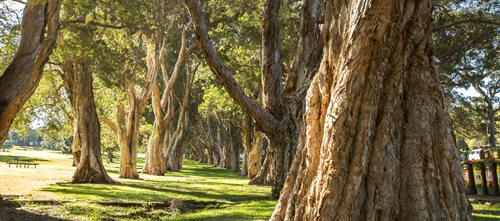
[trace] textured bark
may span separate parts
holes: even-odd
[[[20,110],[24,104],[34,92],[41,78],[45,63],[46,63],[55,46],[58,29],[58,25],[60,6],[60,1],[56,0],[30,0],[26,3],[21,26],[21,36],[18,48],[11,62],[4,72],[0,77],[0,147],[7,138],[9,129],[16,115]]]
[[[249,159],[249,155],[252,148],[252,143],[254,135],[254,128],[253,121],[250,115],[246,114],[245,114],[243,122],[242,139],[244,158],[243,163],[243,167],[241,171],[241,175],[246,176],[248,175],[249,161],[251,161],[251,159]]]
[[[120,150],[120,178],[124,178],[135,179],[139,178],[137,170],[137,150],[139,143],[139,132],[141,116],[152,92],[158,72],[156,68],[149,68],[156,65],[151,64],[155,62],[154,53],[151,53],[152,48],[148,46],[148,52],[146,58],[148,69],[142,88],[139,93],[136,90],[136,83],[134,79],[126,81],[126,93],[128,110],[125,114],[124,102],[120,102],[117,106],[117,122],[118,138]]]
[[[79,126],[78,118],[74,115],[76,115],[76,106],[77,104],[75,99],[76,97],[75,79],[77,72],[74,62],[67,62],[61,65],[61,70],[59,73],[63,81],[63,85],[67,94],[69,98],[72,110],[71,114],[73,121],[73,141],[72,146],[73,162],[73,166],[77,166],[79,164],[81,156],[81,147]]]
[[[154,126],[155,126],[155,130],[151,136],[149,143],[148,142],[147,155],[142,173],[161,176],[164,175],[167,170],[166,162],[164,155],[164,144],[167,134],[168,127],[170,123],[174,116],[173,100],[171,95],[168,104],[168,112],[165,114],[160,106],[159,89],[156,81],[153,86],[152,99],[153,107],[153,111],[155,115],[155,119],[160,119],[155,121]]]
[[[172,149],[167,162],[167,169],[170,171],[180,171],[182,168],[183,148],[175,148],[177,149]]]
[[[144,173],[155,175],[164,175],[167,168],[166,161],[171,150],[170,149],[171,145],[165,146],[169,141],[167,138],[167,131],[170,127],[174,116],[174,111],[173,98],[172,94],[174,85],[177,80],[186,59],[196,46],[197,45],[191,45],[188,49],[187,42],[187,27],[182,31],[181,44],[176,62],[170,75],[168,73],[165,64],[166,62],[164,57],[166,44],[166,36],[158,34],[157,36],[149,40],[150,56],[152,61],[148,63],[148,69],[158,72],[161,71],[164,82],[164,86],[162,94],[160,99],[160,92],[158,83],[155,79],[152,103],[153,103],[155,118],[155,129],[156,129],[151,138],[152,140],[148,146],[147,153],[148,157],[146,160],[143,172]]]
[[[457,152],[452,133],[450,120],[436,71],[431,63],[430,27],[432,3],[427,0],[415,2],[410,0],[396,2],[372,0],[334,1],[325,1],[324,39],[326,43],[319,73],[314,78],[307,94],[305,120],[305,134],[299,144],[299,151],[290,170],[287,181],[271,220],[470,220],[471,207],[465,194]]]
[[[138,134],[138,124],[140,115],[138,112],[135,98],[134,94],[129,93],[129,99],[128,122],[126,121],[126,117],[124,105],[122,104],[117,105],[117,112],[118,134],[118,141],[120,149],[120,173],[119,177],[122,178],[135,179],[139,178],[137,171],[137,156]]]
[[[179,171],[182,167],[182,159],[183,155],[182,144],[187,136],[187,132],[189,129],[189,119],[188,115],[187,110],[190,100],[192,87],[194,80],[194,74],[198,68],[196,67],[193,72],[186,64],[186,77],[184,86],[182,102],[181,101],[177,123],[176,128],[173,134],[169,138],[167,149],[166,147],[167,155],[164,157],[167,161],[167,169],[173,171]],[[183,37],[183,41],[185,41],[185,37]],[[178,61],[181,59],[179,57]],[[182,63],[178,63],[179,65]]]
[[[265,152],[263,146],[263,141],[264,139],[262,134],[260,133],[255,133],[255,135],[253,139],[252,144],[248,153],[247,165],[248,169],[248,177],[252,179],[252,178],[256,177],[259,172],[261,168],[261,163],[263,160],[264,154]]]
[[[74,98],[75,104],[74,109],[78,130],[78,134],[77,134],[80,146],[81,156],[72,180],[73,183],[113,183],[113,181],[107,174],[102,162],[100,143],[100,126],[94,101],[92,82],[92,74],[90,68],[90,61],[86,60],[83,60],[74,66],[77,71],[75,71],[74,82]]]
[[[258,129],[264,132],[268,137],[270,141],[270,162],[275,178],[275,182],[273,186],[273,197],[277,198],[281,189],[292,160],[295,150],[293,142],[296,128],[293,120],[287,112],[287,108],[284,104],[284,95],[282,85],[282,80],[281,59],[278,20],[280,0],[266,0],[264,3],[264,11],[263,32],[262,37],[263,43],[262,48],[263,52],[262,56],[263,92],[263,107],[258,105],[255,101],[249,98],[235,80],[213,48],[208,36],[206,22],[198,1],[188,0],[183,0],[191,14],[193,23],[195,26],[197,38],[208,65],[212,71],[223,85],[231,98],[246,112],[251,115],[258,125]],[[259,184],[254,179],[251,183]]]

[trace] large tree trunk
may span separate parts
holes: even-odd
[[[183,0],[191,13],[192,19],[196,29],[196,33],[208,65],[223,85],[231,98],[247,113],[256,121],[258,130],[266,134],[269,140],[269,159],[270,173],[260,173],[262,176],[256,176],[250,183],[260,184],[263,176],[274,176],[274,181],[272,191],[273,197],[277,198],[282,187],[294,156],[297,143],[297,138],[300,127],[297,127],[297,116],[292,116],[302,108],[298,105],[294,108],[288,108],[285,103],[282,79],[282,66],[280,50],[279,21],[280,0],[264,0],[264,14],[262,38],[262,76],[263,86],[262,95],[264,107],[260,106],[246,95],[226,68],[212,46],[208,34],[206,22],[198,1],[190,0]],[[311,73],[312,65],[319,63],[313,58],[320,54],[315,46],[319,44],[316,40],[319,32],[316,3],[306,7],[304,18],[308,17],[308,22],[303,22],[303,27],[314,26],[300,31],[309,35],[300,42],[298,50],[307,58],[301,68],[295,68],[300,75]],[[301,77],[301,84],[307,85],[308,76]],[[304,91],[302,85],[298,87],[292,85],[299,91]],[[301,96],[298,95],[299,104]],[[264,167],[262,171],[267,171]]]
[[[174,148],[176,149],[172,149],[167,162],[167,169],[170,171],[180,171],[182,168],[182,164],[183,152],[182,148]]]
[[[125,118],[125,107],[120,103],[117,107],[116,115],[118,126],[118,145],[120,148],[120,178],[133,179],[139,178],[139,174],[137,172],[137,144],[134,140],[135,132],[129,133],[127,132],[129,128],[135,130],[135,125],[134,121],[136,121],[135,117],[128,117],[133,122],[128,122],[128,127]],[[135,101],[133,101],[133,98],[129,98],[129,115],[134,116],[136,111],[135,110]],[[129,137],[128,135],[132,135]]]
[[[111,183],[113,182],[106,172],[102,162],[100,143],[100,126],[94,101],[92,82],[92,74],[90,68],[90,61],[85,60],[75,65],[75,82],[74,86],[75,116],[79,133],[77,135],[81,146],[80,147],[81,154],[79,163],[73,177],[73,183]]]
[[[126,116],[123,103],[119,103],[117,106],[117,131],[120,150],[120,178],[135,179],[139,178],[137,170],[137,151],[139,143],[139,135],[140,119],[146,103],[151,86],[151,81],[155,74],[148,73],[146,83],[140,95],[138,97],[135,91],[135,84],[130,81],[127,87],[128,109],[127,118]]]
[[[60,4],[59,0],[29,0],[26,4],[21,26],[21,36],[18,48],[14,56],[12,61],[0,77],[0,145],[1,147],[8,136],[9,129],[16,115],[20,110],[24,104],[31,96],[34,92],[41,78],[45,63],[46,63],[55,46],[58,27]]]
[[[148,47],[147,59],[148,71],[142,89],[138,94],[136,91],[136,83],[131,81],[127,82],[127,91],[128,105],[129,109],[127,115],[127,121],[125,121],[125,115],[124,106],[121,102],[117,107],[118,137],[121,155],[120,156],[120,178],[136,179],[139,178],[137,170],[137,151],[139,143],[139,137],[140,119],[148,100],[154,85],[158,72],[156,68],[149,68],[157,65],[153,65],[154,61],[154,55],[156,55],[149,50],[156,50],[156,47]],[[147,154],[149,159],[150,155],[151,154]]]
[[[155,60],[154,62],[148,62],[148,69],[155,71],[161,71],[164,83],[164,88],[161,97],[158,84],[155,80],[155,88],[153,91],[153,97],[152,101],[154,109],[156,131],[154,134],[152,145],[148,146],[147,153],[148,157],[146,160],[143,172],[154,175],[164,175],[167,167],[165,158],[167,159],[170,152],[170,146],[165,146],[165,144],[169,142],[166,139],[167,131],[169,128],[174,115],[173,94],[173,87],[178,78],[187,56],[189,55],[194,48],[194,45],[188,48],[187,45],[187,28],[185,28],[182,33],[181,40],[181,45],[176,63],[173,68],[171,75],[168,74],[165,65],[165,58],[166,36],[159,35],[150,40],[148,52],[148,59]],[[158,41],[162,39],[162,43]]]
[[[249,161],[252,159],[249,159],[249,154],[252,148],[252,143],[254,136],[254,129],[253,120],[249,114],[245,114],[244,117],[243,121],[242,136],[243,152],[244,156],[243,163],[243,167],[241,171],[241,175],[245,176],[249,175],[248,174]]]
[[[436,71],[431,64],[430,45],[431,2],[427,0],[415,2],[410,0],[396,2],[368,0],[349,1],[326,1],[325,10],[324,36],[326,43],[321,67],[308,92],[305,117],[306,132],[271,220],[470,220],[471,207],[465,193],[457,151],[452,133],[450,120]]]
[[[73,166],[77,166],[79,164],[81,156],[81,151],[80,132],[78,119],[76,116],[77,103],[76,102],[76,97],[75,78],[78,73],[74,62],[67,62],[61,65],[61,70],[62,71],[58,72],[62,79],[65,90],[68,95],[72,109],[71,116],[73,120],[73,141],[72,146],[73,162]]]
[[[179,114],[177,123],[175,131],[169,139],[168,145],[166,149],[167,153],[165,157],[167,164],[167,169],[173,171],[179,171],[182,167],[182,160],[184,149],[183,151],[182,145],[187,135],[189,128],[189,119],[187,110],[190,100],[191,91],[194,79],[194,74],[196,71],[198,66],[197,65],[194,71],[191,70],[188,63],[185,68],[186,70],[186,75],[183,93],[183,97],[180,106]],[[185,48],[185,34],[183,34],[183,46],[181,46],[181,54],[185,53],[183,47]],[[178,58],[178,63],[177,67],[181,65],[180,61],[185,60],[185,58]]]
[[[166,173],[167,169],[166,163],[164,155],[164,145],[166,138],[169,125],[174,115],[173,101],[171,95],[168,104],[167,113],[161,108],[160,99],[160,95],[158,86],[156,81],[153,86],[152,96],[153,110],[156,119],[154,124],[155,130],[151,136],[150,141],[148,145],[147,152],[147,156],[145,160],[145,164],[143,169],[143,173],[148,174],[160,176],[164,175]]]
[[[264,154],[265,152],[263,147],[264,143],[264,138],[262,134],[260,133],[255,133],[250,150],[248,150],[247,159],[248,157],[247,162],[248,172],[247,176],[251,179],[257,176],[261,168],[261,164],[263,160]],[[261,182],[265,184],[265,181]]]

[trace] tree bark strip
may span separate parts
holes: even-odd
[[[305,118],[305,133],[278,203],[270,220],[470,220],[471,207],[466,196],[456,147],[451,128],[451,122],[445,102],[444,94],[431,58],[430,28],[432,3],[428,0],[415,2],[411,0],[395,2],[380,0],[360,1],[340,1],[330,0],[325,2],[324,38],[326,43],[320,70],[313,80],[307,96]]]
[[[78,134],[77,134],[80,146],[80,161],[74,174],[72,182],[75,183],[113,183],[113,181],[107,174],[102,162],[100,136],[100,124],[98,118],[94,101],[92,82],[92,73],[90,69],[90,60],[82,60],[79,64],[75,65],[76,70],[74,89],[75,111],[74,109],[78,130]]]
[[[18,48],[11,63],[0,77],[0,147],[7,138],[9,129],[16,115],[25,103],[35,91],[41,78],[44,67],[55,46],[58,29],[60,2],[59,0],[30,0],[26,3],[21,26],[21,36]]]

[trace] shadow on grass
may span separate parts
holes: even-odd
[[[187,200],[191,199],[201,201],[226,201],[239,202],[270,199],[270,195],[267,190],[260,187],[250,186],[243,182],[247,178],[240,176],[237,172],[232,172],[226,169],[216,168],[211,165],[197,163],[192,161],[186,160],[183,170],[179,172],[169,172],[165,177],[151,178],[143,180],[120,180],[120,182],[112,185],[101,184],[78,184],[60,183],[54,184],[41,190],[82,199],[94,200],[145,201],[145,202],[158,201],[166,201],[174,199]],[[119,172],[119,168],[111,168],[107,168],[108,173],[115,174]],[[186,178],[177,180],[174,178]]]
[[[215,185],[210,182],[206,183],[202,182],[207,188],[203,188],[197,184],[173,181],[165,181],[164,183],[154,181],[151,185],[144,182],[136,183],[97,184],[79,184],[59,183],[43,189],[43,191],[66,195],[71,195],[83,198],[93,199],[98,198],[105,200],[134,201],[144,201],[148,202],[161,201],[166,201],[174,199],[196,199],[205,201],[214,200],[223,200],[235,202],[251,201],[256,200],[270,200],[270,196],[257,195],[250,192],[239,191],[245,186],[232,184],[216,184],[218,188],[209,188]]]
[[[167,175],[171,177],[195,177],[199,178],[222,179],[235,179],[242,180],[247,179],[242,176],[237,172],[230,171],[226,169],[213,166],[214,165],[196,163],[188,160],[184,160],[185,164],[181,171],[175,172],[169,171]]]
[[[473,210],[473,213],[480,214],[489,215],[500,216],[500,210],[484,210],[478,209],[480,210]]]
[[[498,221],[499,219],[500,218],[494,217],[487,217],[475,215],[472,216],[474,221]]]
[[[116,184],[81,184],[59,183],[53,184],[41,190],[70,198],[77,199],[81,202],[94,202],[99,201],[106,202],[126,202],[149,203],[166,202],[174,200],[204,202],[218,202],[227,203],[231,205],[224,208],[208,208],[192,213],[188,213],[168,218],[166,220],[243,220],[268,219],[276,203],[271,199],[269,189],[245,184],[247,179],[234,172],[211,165],[198,163],[193,161],[185,160],[183,169],[179,172],[169,172],[163,177],[148,177],[142,180],[128,180],[122,179]],[[107,164],[107,173],[118,173],[117,164]],[[103,210],[102,214],[109,214],[107,205]]]
[[[21,156],[0,156],[0,162],[14,162],[18,160],[27,161],[27,160],[36,161],[49,161],[45,159],[31,157]]]
[[[0,201],[0,219],[3,220],[10,220],[15,221],[19,220],[26,221],[65,221],[65,219],[56,218],[45,215],[38,214],[23,210],[19,204],[8,201]]]

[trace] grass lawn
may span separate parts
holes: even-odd
[[[473,217],[475,221],[499,221],[500,219],[500,205],[498,204],[485,204],[473,203]]]
[[[45,183],[35,190],[16,198],[20,203],[14,212],[23,211],[21,215],[30,218],[25,220],[266,220],[270,217],[276,202],[270,198],[270,187],[248,185],[248,180],[237,173],[184,159],[182,171],[178,172],[170,172],[161,177],[142,174],[139,180],[118,179],[119,163],[104,164],[110,176],[118,183],[112,185],[96,184],[69,184],[72,173],[67,171],[61,172],[68,179],[62,179],[58,182]],[[53,168],[43,171],[49,163],[55,163],[59,160],[52,158],[44,159],[45,151],[24,150],[14,149],[7,155],[0,155],[0,162],[5,162],[17,159],[31,159],[41,163],[40,168],[35,169],[7,168],[3,169],[5,165],[1,165],[0,172],[12,170],[11,174],[4,175],[14,177],[21,173],[37,173],[41,176],[34,179],[43,179],[43,172],[47,178],[52,175]],[[74,172],[68,159],[62,159],[59,166]],[[17,182],[31,182],[29,176],[21,176]],[[192,209],[185,202],[192,202],[200,206]],[[138,162],[139,172],[144,162],[140,157]],[[0,188],[0,194],[5,195],[11,195],[5,191]],[[157,207],[163,203],[166,207]],[[131,203],[124,206],[123,203]]]
[[[11,153],[0,153],[0,195],[10,195],[14,191],[20,191],[15,198],[16,206],[6,207],[0,203],[0,221],[4,217],[15,217],[7,220],[47,220],[51,221],[70,220],[249,220],[266,220],[270,217],[276,202],[270,198],[270,187],[264,187],[248,185],[248,180],[234,172],[187,160],[183,160],[183,169],[179,172],[169,172],[166,176],[160,177],[141,174],[141,179],[137,180],[118,179],[119,163],[105,164],[109,174],[117,183],[112,185],[96,184],[69,184],[74,169],[71,165],[71,156],[67,156],[51,151],[24,150],[13,148]],[[500,220],[500,204],[478,204],[474,203],[474,220]],[[17,159],[30,159],[40,162],[40,167],[36,169],[18,168],[8,168],[5,162]],[[143,159],[139,158],[138,167],[142,169]],[[22,191],[29,188],[28,192]]]
[[[214,167],[210,165],[201,164],[185,159],[182,172],[169,172],[165,177],[149,177],[138,180],[119,180],[117,184],[110,185],[94,184],[76,184],[60,183],[51,185],[40,190],[55,193],[60,196],[60,200],[77,201],[78,203],[71,202],[58,205],[32,207],[41,211],[49,211],[50,215],[62,214],[73,219],[78,219],[82,216],[90,216],[90,220],[105,220],[109,219],[118,220],[140,220],[145,218],[155,220],[265,220],[271,215],[275,202],[269,197],[271,188],[247,185],[248,180],[231,171]],[[173,200],[185,201],[190,200],[210,203],[209,208],[185,213],[180,213],[173,208],[152,209],[147,205],[156,202],[164,202]],[[137,207],[102,206],[92,202],[106,202],[131,202],[145,204]],[[117,173],[114,163],[109,169],[111,173]]]

